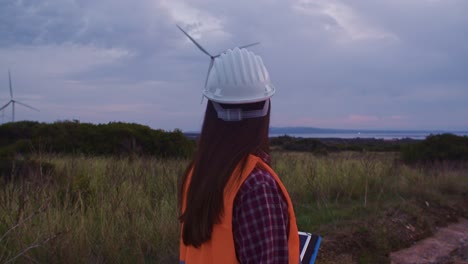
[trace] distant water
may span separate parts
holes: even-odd
[[[380,131],[374,131],[370,132],[344,132],[322,133],[319,132],[315,133],[270,133],[269,137],[274,137],[286,135],[293,137],[312,138],[341,138],[345,139],[360,138],[371,138],[388,140],[397,139],[409,138],[413,139],[422,140],[428,136],[432,134],[441,134],[442,132],[424,131]],[[442,133],[450,133],[461,136],[468,136],[468,132],[444,132]]]

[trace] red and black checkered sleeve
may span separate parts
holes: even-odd
[[[289,223],[287,203],[273,177],[268,171],[256,167],[241,187],[235,199],[233,213],[233,232],[236,251],[237,256],[240,263],[288,263],[288,237]]]

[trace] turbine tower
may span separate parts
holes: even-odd
[[[14,99],[13,95],[12,86],[11,75],[10,70],[8,71],[9,77],[9,81],[10,97],[10,101],[0,108],[0,111],[2,111],[11,104],[12,106],[12,122],[15,122],[15,105],[16,103],[28,108],[33,109],[31,110],[39,111],[39,110],[33,107],[18,101]]]
[[[1,112],[1,124],[5,123],[4,122],[4,109],[2,109]]]

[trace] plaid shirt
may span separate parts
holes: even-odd
[[[245,181],[239,190],[234,202],[232,225],[236,252],[238,260],[242,263],[288,263],[288,236],[289,226],[288,205],[279,187],[271,174],[262,168],[256,167]],[[267,163],[269,163],[269,156],[263,152],[260,156]]]

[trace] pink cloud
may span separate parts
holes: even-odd
[[[310,117],[303,117],[299,118],[292,119],[282,118],[278,118],[272,122],[274,126],[300,126],[321,127],[336,127],[338,123],[339,124],[343,122],[341,121],[343,120],[334,118],[326,119]]]
[[[351,123],[367,123],[372,122],[379,121],[379,118],[375,116],[369,115],[350,115],[347,119],[348,122]]]

